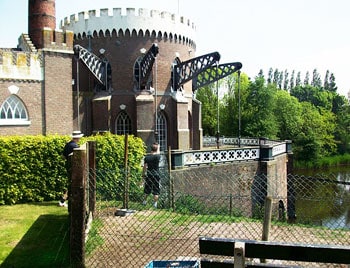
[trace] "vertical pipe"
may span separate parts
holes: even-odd
[[[220,125],[219,114],[219,96],[218,79],[216,82],[217,104],[217,135],[216,139],[217,145],[217,149],[219,149],[220,137],[220,127],[219,123]],[[218,61],[216,64],[216,73],[218,76]]]
[[[77,68],[76,66],[77,70],[77,129],[80,130],[80,110],[79,99],[80,91],[79,78],[80,80],[79,75],[79,63],[80,57],[80,53],[79,51],[79,55],[77,59]]]
[[[157,98],[158,94],[157,89],[157,57],[155,57],[155,72],[154,70],[155,76],[154,74],[155,78],[155,139],[157,143],[158,141],[159,150],[162,147],[160,143],[160,136],[159,138],[157,119],[158,119],[157,114]]]
[[[124,209],[128,209],[129,193],[129,185],[128,166],[128,134],[125,134],[124,145],[124,173],[125,177],[124,182],[124,198],[123,207]]]
[[[239,120],[238,127],[238,144],[240,148],[241,146],[241,100],[240,83],[240,76],[241,72],[242,71],[238,70],[238,93],[239,97],[238,95],[239,100],[238,107],[238,115],[239,119],[238,122]]]

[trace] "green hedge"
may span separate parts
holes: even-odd
[[[70,140],[70,136],[63,136],[51,135],[49,136],[16,136],[0,137],[0,204],[12,204],[36,201],[41,201],[58,200],[67,187],[68,180],[65,167],[65,160],[62,155],[64,144]],[[117,173],[124,164],[124,136],[115,135],[108,133],[102,135],[93,136],[81,138],[81,143],[88,141],[95,140],[97,144],[97,168],[107,170],[115,170]],[[145,153],[145,147],[141,139],[133,136],[128,136],[128,142],[129,158],[128,165],[132,168],[140,170],[140,163]]]

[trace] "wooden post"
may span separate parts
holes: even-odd
[[[263,229],[262,240],[264,241],[268,241],[269,237],[269,233],[271,224],[272,212],[272,198],[268,196],[265,199],[264,220],[263,225]]]
[[[266,196],[265,200],[264,213],[263,231],[262,236],[262,240],[264,241],[268,241],[269,237],[269,233],[271,224],[272,212],[272,199],[270,196]],[[261,263],[265,263],[267,261],[264,259],[260,259]]]
[[[234,268],[245,268],[245,246],[244,242],[235,242],[234,247]]]
[[[69,200],[71,208],[70,211],[71,215],[70,216],[70,259],[72,267],[85,267],[85,228],[86,206],[87,208],[86,199],[86,190],[87,168],[87,164],[86,143],[79,148],[74,149],[72,160],[72,166],[71,189]]]
[[[93,217],[95,213],[96,201],[96,141],[89,141],[88,144],[88,148],[89,156],[88,154],[89,164],[89,208],[90,214],[91,212]]]

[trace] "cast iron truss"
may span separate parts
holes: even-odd
[[[94,54],[83,47],[79,45],[75,45],[74,48],[74,52],[77,57],[83,62],[95,77],[101,84],[105,86],[108,82],[107,79],[109,75],[110,77],[111,72],[111,68],[109,63],[107,59],[106,59],[103,54],[102,57],[99,57]]]
[[[234,62],[232,63],[228,63],[222,64],[215,66],[211,66],[202,71],[202,72],[193,78],[192,83],[192,90],[194,93],[197,89],[214,82],[219,80],[233,73],[234,73],[242,68],[242,63],[238,62]]]
[[[139,58],[140,59],[135,62],[134,69],[134,78],[137,84],[137,86],[138,90],[147,89],[149,89],[150,85],[150,74],[156,57],[159,52],[159,50],[158,45],[154,43],[144,56]]]
[[[217,52],[207,54],[183,62],[177,57],[176,57],[172,67],[172,86],[174,91],[180,90],[183,84],[191,80],[202,72],[206,69],[217,63],[220,59],[220,54]]]

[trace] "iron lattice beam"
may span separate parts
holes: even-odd
[[[242,63],[238,62],[232,62],[234,63],[229,63],[221,64],[217,66],[212,66],[206,69],[195,77],[193,79],[192,86],[192,90],[194,93],[197,89],[214,82],[219,80],[229,75],[234,73],[242,68]]]
[[[139,90],[144,89],[147,87],[147,82],[148,84],[150,74],[152,70],[154,62],[156,57],[159,52],[159,49],[157,44],[153,44],[151,47],[139,62],[136,62],[136,64],[134,70],[134,77],[138,84],[138,86]]]
[[[79,45],[75,45],[74,48],[74,52],[77,57],[85,64],[90,71],[95,77],[102,85],[106,86],[107,81],[106,76],[107,78],[107,71],[109,63],[106,59],[102,59],[89,51],[83,47]]]
[[[179,90],[182,85],[191,80],[206,69],[217,63],[220,59],[220,55],[218,52],[215,52],[204,55],[182,62],[180,60],[177,56],[173,65],[172,76],[172,84],[174,90]]]

